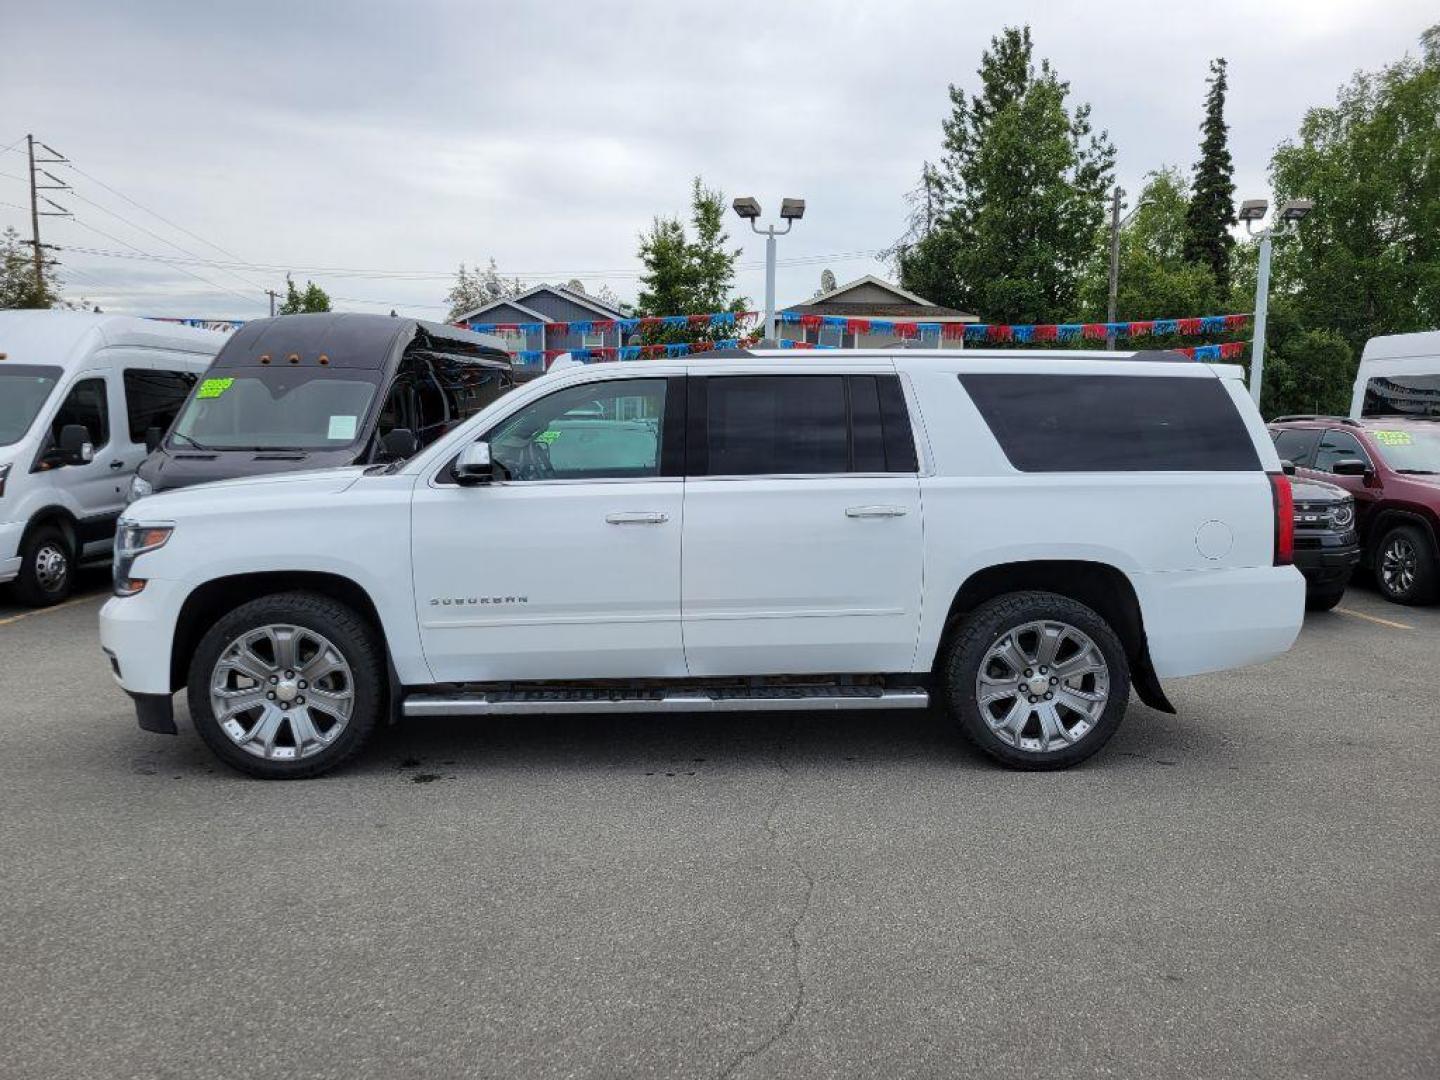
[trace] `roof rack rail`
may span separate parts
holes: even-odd
[[[1276,423],[1292,421],[1314,421],[1319,420],[1336,422],[1349,426],[1358,428],[1363,426],[1360,422],[1346,416],[1323,414],[1293,414],[1272,418],[1268,423]]]

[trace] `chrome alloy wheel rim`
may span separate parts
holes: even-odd
[[[1418,567],[1419,556],[1415,546],[1411,541],[1403,536],[1395,537],[1386,547],[1381,558],[1381,576],[1387,592],[1396,595],[1404,595],[1413,588]]]
[[[41,589],[47,593],[56,593],[63,589],[69,574],[69,559],[67,553],[57,545],[48,543],[38,549],[35,556],[35,577]]]
[[[1109,666],[1095,642],[1077,628],[1058,620],[1040,620],[1017,626],[1000,635],[987,650],[976,679],[975,694],[980,713],[993,733],[1008,745],[1025,752],[1046,753],[1073,745],[1095,729],[1109,701]]]
[[[277,624],[250,629],[229,643],[214,666],[210,683],[210,701],[213,714],[228,738],[246,752],[266,760],[294,760],[318,754],[334,743],[348,724],[354,704],[354,682],[351,669],[343,655],[325,636],[305,627]]]

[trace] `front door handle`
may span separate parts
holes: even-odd
[[[906,516],[907,509],[901,506],[870,505],[850,507],[845,511],[847,517],[854,518],[890,518]]]
[[[125,467],[125,461],[116,459],[109,464],[109,468],[113,470],[119,470]]]
[[[657,512],[619,512],[606,515],[607,523],[616,525],[635,524],[663,524],[669,520],[668,514]]]

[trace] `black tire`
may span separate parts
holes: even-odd
[[[1385,534],[1375,549],[1374,574],[1377,586],[1382,595],[1393,602],[1408,605],[1428,604],[1435,600],[1440,582],[1440,568],[1437,564],[1437,555],[1427,531],[1420,526],[1407,524],[1394,527]],[[1387,558],[1399,559],[1410,567],[1408,578],[1401,574],[1387,574]]]
[[[1306,608],[1311,611],[1318,612],[1329,611],[1339,603],[1345,592],[1345,586],[1329,586],[1307,589],[1306,596]]]
[[[334,769],[359,752],[381,719],[385,703],[384,649],[374,628],[352,608],[328,597],[306,591],[268,595],[243,604],[219,619],[203,637],[192,659],[188,674],[187,695],[191,718],[198,735],[220,759],[240,771],[265,779],[296,779],[313,777]],[[209,692],[211,676],[223,652],[245,631],[275,624],[288,624],[318,633],[331,643],[350,667],[353,705],[345,726],[329,745],[308,756],[287,760],[262,758],[244,750],[224,732],[212,709]]]
[[[25,539],[21,547],[22,562],[19,573],[14,582],[14,591],[21,602],[34,607],[50,606],[61,602],[70,596],[73,589],[76,564],[74,551],[63,530],[56,526],[47,525],[33,530]]]
[[[1124,647],[1107,622],[1092,609],[1072,599],[1049,592],[1031,591],[1007,594],[987,602],[968,615],[950,641],[942,668],[947,707],[963,733],[977,746],[1002,764],[1016,769],[1047,770],[1067,768],[1092,756],[1114,735],[1126,712],[1130,689],[1129,667]],[[1010,631],[1043,619],[1064,622],[1087,636],[1102,655],[1108,669],[1109,687],[1107,702],[1089,730],[1075,740],[1057,749],[1033,750],[1018,748],[997,735],[986,720],[976,697],[976,680],[990,647]]]

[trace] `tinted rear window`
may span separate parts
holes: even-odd
[[[1440,374],[1430,375],[1396,375],[1367,379],[1362,411],[1362,416],[1440,416]]]
[[[1025,472],[1148,471],[1247,471],[1261,468],[1251,437],[1227,392],[1217,379],[1189,377],[1094,375],[965,374],[958,377],[1014,467]]]

